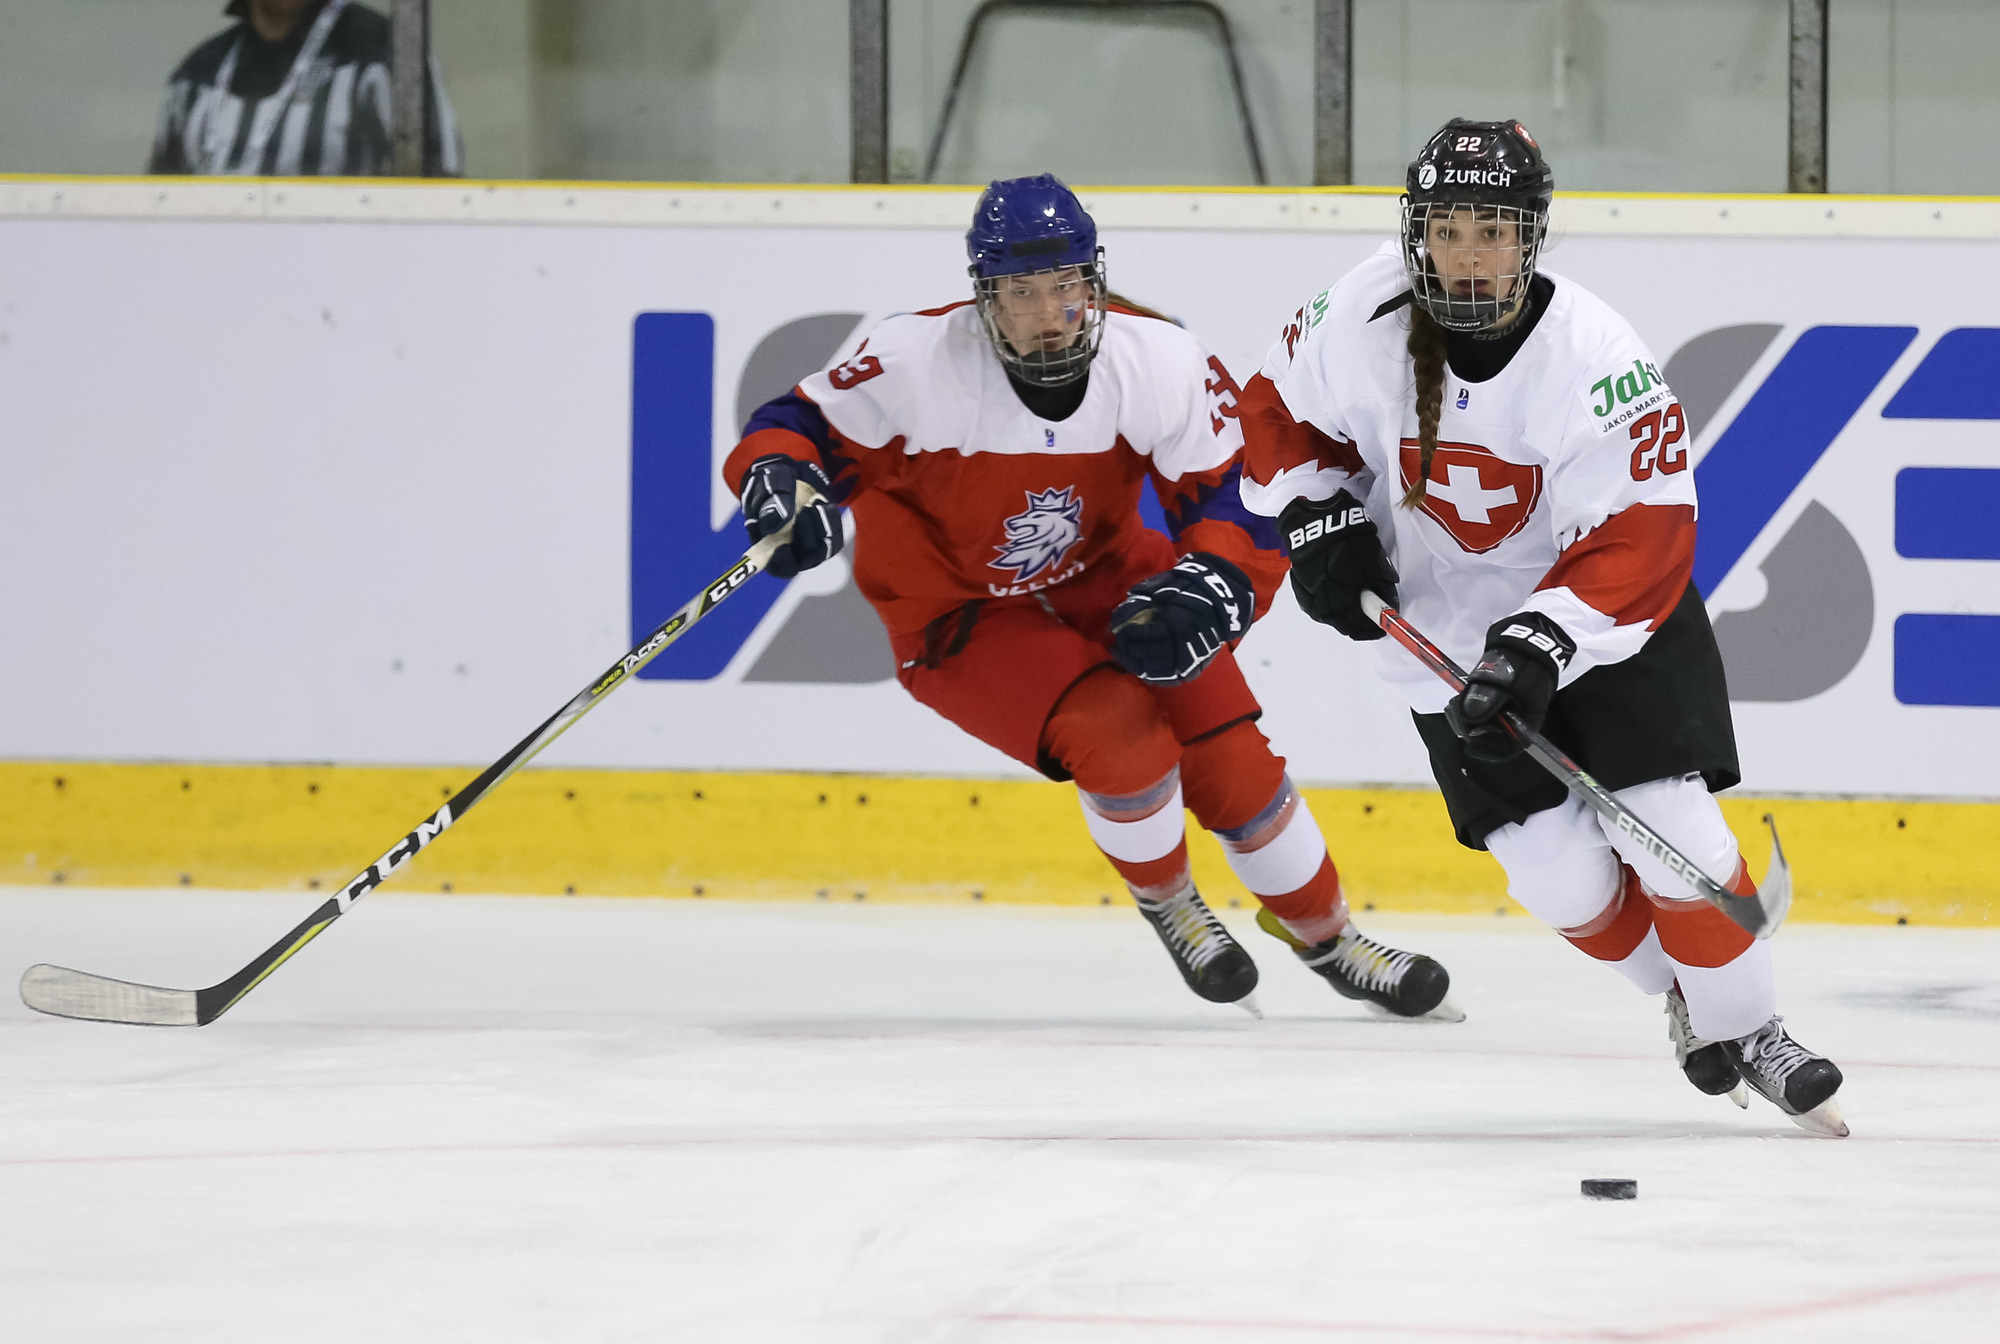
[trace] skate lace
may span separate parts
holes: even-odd
[[[1371,991],[1388,992],[1397,988],[1403,975],[1414,959],[1414,954],[1381,946],[1356,932],[1343,937],[1334,954],[1334,959],[1351,981]]]
[[[1767,1026],[1749,1038],[1742,1047],[1744,1059],[1777,1086],[1782,1087],[1796,1069],[1813,1058],[1812,1054],[1789,1037],[1782,1028],[1782,1016],[1773,1018]]]
[[[1226,932],[1195,891],[1191,889],[1162,903],[1149,907],[1177,956],[1193,969],[1199,970],[1223,951],[1228,942]]]
[[[1692,1030],[1685,1001],[1676,988],[1666,994],[1670,1039],[1675,1051],[1677,1065],[1685,1066],[1691,1053],[1714,1044],[1695,1035]]]

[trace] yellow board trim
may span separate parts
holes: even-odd
[[[0,185],[120,185],[266,187],[422,188],[434,191],[540,190],[552,192],[783,192],[866,195],[982,192],[986,182],[884,183],[360,177],[242,177],[230,176],[0,172]],[[1793,201],[1815,204],[1870,202],[1957,204],[2000,204],[2000,194],[1800,193],[1746,190],[1707,192],[1568,189],[1554,192],[1556,199],[1725,202],[1736,201]],[[1401,197],[1405,188],[1392,184],[1313,185],[1165,184],[1074,183],[1076,193],[1171,194],[1226,196]]]
[[[1121,886],[1087,837],[1072,788],[1044,782],[814,774],[529,769],[514,777],[391,880],[400,890],[737,898],[1096,904],[1123,899]],[[0,762],[0,883],[333,891],[470,779],[472,770],[409,767],[200,765]],[[2000,803],[1725,797],[1721,805],[1758,874],[1768,851],[1759,817],[1775,813],[1795,870],[1797,920],[1989,926],[2000,906]],[[1417,788],[1305,789],[1356,908],[1519,916],[1494,860],[1454,844],[1438,794]],[[1213,903],[1251,905],[1210,836],[1191,835],[1195,875]]]

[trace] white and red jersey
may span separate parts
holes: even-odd
[[[1150,474],[1181,552],[1213,551],[1245,568],[1266,604],[1285,570],[1268,521],[1244,510],[1235,485],[1242,443],[1235,381],[1194,336],[1174,324],[1113,307],[1079,407],[1059,422],[1043,419],[1021,402],[995,356],[975,306],[963,304],[889,318],[846,361],[805,379],[794,392],[759,409],[724,469],[733,490],[754,459],[775,452],[822,463],[856,518],[855,579],[895,636],[916,631],[969,601],[1020,596],[1079,580],[1120,556],[1144,529],[1139,510],[1141,484]]]
[[[1487,381],[1467,382],[1446,368],[1442,415],[1425,500],[1415,509],[1398,504],[1419,470],[1413,365],[1407,350],[1409,283],[1398,246],[1390,243],[1300,310],[1242,396],[1246,445],[1241,494],[1248,509],[1275,517],[1295,498],[1326,499],[1344,487],[1362,500],[1399,575],[1401,610],[1463,667],[1479,659],[1491,623],[1522,610],[1539,611],[1559,624],[1578,644],[1563,685],[1595,666],[1631,658],[1681,598],[1693,570],[1696,500],[1684,416],[1647,348],[1623,319],[1581,286],[1552,275],[1553,295],[1535,328],[1505,367]],[[1391,640],[1377,643],[1383,673],[1421,713],[1442,710],[1450,690]]]

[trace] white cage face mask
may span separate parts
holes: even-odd
[[[1402,251],[1416,302],[1441,328],[1469,333],[1501,324],[1518,312],[1534,274],[1546,219],[1541,211],[1527,207],[1444,202],[1414,202],[1404,199]]]
[[[1004,366],[1021,381],[1040,386],[1060,386],[1083,377],[1101,342],[1109,298],[1101,255],[1096,264],[993,277],[975,277],[975,298],[989,338]]]

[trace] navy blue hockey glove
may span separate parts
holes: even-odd
[[[1331,626],[1350,639],[1365,641],[1382,638],[1385,632],[1362,612],[1359,595],[1363,589],[1372,589],[1390,607],[1398,607],[1397,572],[1388,561],[1376,527],[1359,501],[1344,488],[1326,501],[1293,500],[1279,517],[1279,532],[1290,561],[1291,586],[1301,609],[1315,621]]]
[[[1466,688],[1446,706],[1445,713],[1452,730],[1463,740],[1466,756],[1491,763],[1510,759],[1525,749],[1505,730],[1500,717],[1509,709],[1535,730],[1542,726],[1562,672],[1574,656],[1576,644],[1556,623],[1538,612],[1524,612],[1501,620],[1489,628],[1485,653],[1468,675]]]
[[[1246,576],[1233,563],[1212,554],[1196,551],[1170,569],[1138,582],[1112,613],[1113,654],[1118,663],[1142,681],[1164,686],[1193,680],[1226,645],[1248,632],[1255,612],[1255,591]]]
[[[845,540],[839,511],[832,499],[832,487],[824,471],[816,464],[773,453],[755,460],[744,476],[741,505],[751,543],[776,532],[792,521],[796,508],[796,484],[803,480],[822,496],[799,513],[788,544],[774,553],[766,570],[780,579],[789,579],[826,561],[841,550]]]

